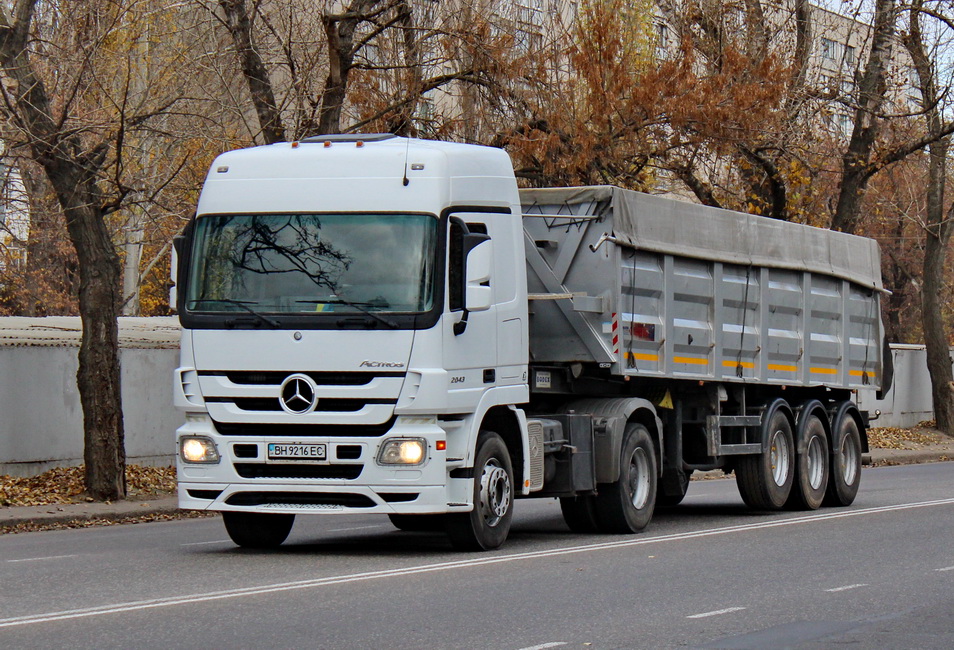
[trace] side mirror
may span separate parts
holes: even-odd
[[[182,307],[179,303],[180,296],[177,290],[178,283],[188,283],[188,265],[192,244],[192,240],[195,224],[195,215],[180,233],[173,237],[170,265],[170,276],[171,284],[169,292],[169,305],[182,314]]]
[[[487,236],[478,234],[481,239],[467,252],[466,261],[465,309],[474,312],[484,311],[490,308],[492,304],[492,290],[490,284],[492,269],[492,244]],[[468,243],[465,239],[465,248]],[[475,235],[467,235],[468,238]]]

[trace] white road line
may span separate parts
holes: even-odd
[[[954,570],[954,566],[951,566],[947,567],[936,569],[936,571],[941,572],[951,571]]]
[[[954,505],[954,498],[939,500],[793,517],[776,521],[737,525],[713,529],[651,537],[643,536],[610,542],[604,542],[537,551],[517,553],[344,575],[228,590],[189,594],[180,596],[112,604],[103,606],[0,619],[0,628],[142,610],[305,589],[313,589],[327,586],[461,569],[489,565],[653,544],[694,539],[804,524],[809,524],[837,519],[936,506]]]
[[[362,526],[342,528],[331,529],[326,532],[338,532],[353,531],[369,529],[382,528],[382,525],[365,525],[367,526]]]
[[[688,619],[698,619],[721,615],[735,612],[745,610],[745,607],[731,607],[729,608],[691,615],[687,616]]]
[[[550,648],[558,647],[567,645],[567,642],[551,642],[519,649],[522,650],[544,650]]]
[[[224,539],[222,540],[216,540],[199,542],[187,543],[183,543],[179,546],[188,546],[205,545],[216,544],[230,542],[232,541],[228,539]]]
[[[855,584],[843,586],[825,590],[826,592],[833,593],[846,591],[868,586],[868,584],[861,583],[863,584]]]
[[[64,555],[41,557],[19,559],[7,560],[8,563],[30,562],[60,559],[71,558],[78,556],[75,554],[71,554],[69,555]]]

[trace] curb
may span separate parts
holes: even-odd
[[[0,508],[0,533],[9,528],[62,527],[72,524],[79,528],[92,522],[114,523],[126,520],[146,520],[153,518],[179,516],[187,511],[179,511],[176,496],[146,501],[127,501],[107,503],[57,504],[41,506],[13,506]]]

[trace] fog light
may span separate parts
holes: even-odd
[[[426,459],[427,442],[420,438],[401,438],[386,441],[382,446],[377,459],[380,465],[418,465],[423,463]]]
[[[185,436],[180,439],[179,447],[180,449],[180,456],[185,462],[201,464],[214,464],[220,462],[220,456],[213,441],[207,437]]]

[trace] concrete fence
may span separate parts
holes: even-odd
[[[53,467],[83,464],[84,439],[82,410],[76,385],[77,359],[81,324],[78,318],[53,317],[49,318],[0,318],[0,474],[24,476],[33,475]],[[183,417],[172,405],[173,370],[178,366],[179,327],[177,318],[120,318],[121,379],[127,461],[132,464],[168,465],[173,463],[175,451],[174,434]]]
[[[77,356],[81,326],[78,318],[53,317],[49,318],[0,318],[0,474],[29,476],[53,467],[83,464],[83,418],[76,384]],[[127,461],[133,464],[173,464],[175,451],[174,433],[183,417],[172,405],[173,373],[178,364],[179,327],[177,318],[120,318],[120,330],[124,421]],[[863,409],[883,411],[875,426],[910,426],[933,417],[924,346],[892,346],[895,369],[894,387],[883,400],[875,400],[875,391],[862,391],[858,398]]]

